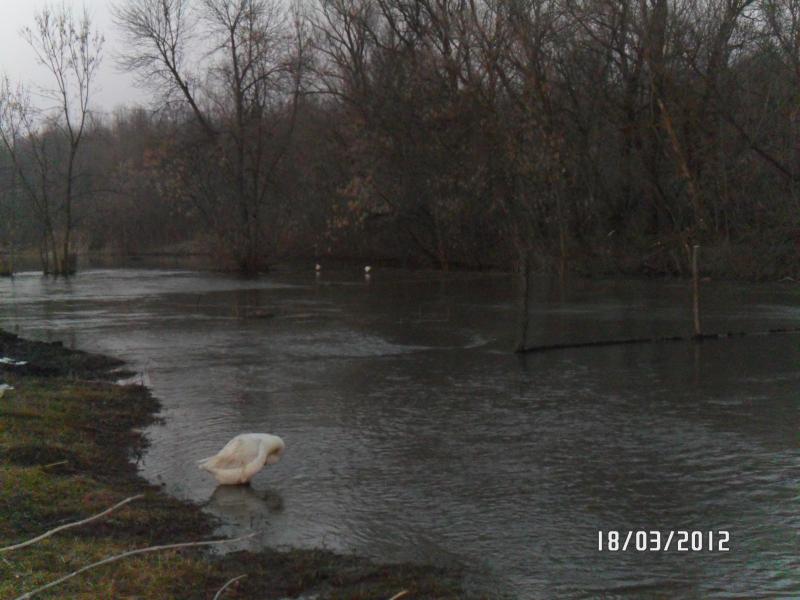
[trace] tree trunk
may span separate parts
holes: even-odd
[[[50,267],[49,274],[57,274],[59,267],[58,250],[55,235],[52,225],[50,223],[48,231],[49,249],[50,255],[48,263],[49,267]]]
[[[65,228],[62,249],[62,255],[60,265],[57,262],[58,274],[65,276],[71,275],[75,273],[77,265],[70,252],[72,221],[73,182],[75,166],[75,159],[77,152],[79,140],[72,139],[70,153],[68,164],[64,209],[65,217]]]
[[[520,279],[519,306],[519,316],[518,339],[516,347],[516,352],[523,352],[526,347],[528,337],[529,323],[529,310],[528,312],[531,282],[530,271],[530,250],[525,250],[521,255],[519,271]]]
[[[47,240],[46,234],[43,234],[39,242],[39,252],[41,268],[43,273],[46,274],[48,273],[49,269],[48,259]]]

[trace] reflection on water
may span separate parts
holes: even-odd
[[[178,496],[192,499],[223,520],[225,533],[260,531],[255,543],[309,547],[320,545],[386,560],[411,560],[468,565],[478,587],[520,598],[585,597],[795,597],[800,595],[799,490],[800,335],[741,338],[720,342],[591,348],[522,357],[511,354],[514,319],[510,277],[377,270],[367,282],[362,272],[288,273],[253,279],[177,270],[90,270],[67,282],[26,274],[0,284],[1,325],[32,335],[113,354],[129,361],[163,402],[165,423],[149,430],[152,445],[143,462],[144,474]],[[682,283],[611,281],[576,283],[568,289],[552,291],[543,280],[531,315],[536,343],[683,333],[690,327],[686,286]],[[710,330],[753,330],[800,325],[800,291],[790,286],[749,286],[713,283],[704,288],[704,325]],[[250,488],[219,488],[194,462],[215,452],[235,434],[249,431],[274,432],[288,443],[283,461],[258,475]],[[731,553],[598,553],[598,529],[730,529]]]
[[[283,498],[279,491],[267,489],[256,489],[249,485],[243,486],[218,486],[204,506],[208,511],[222,520],[227,528],[240,532],[245,530],[264,531],[270,526],[272,515],[282,512],[284,505]]]

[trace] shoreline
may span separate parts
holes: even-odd
[[[30,341],[0,329],[0,356],[28,363],[18,366],[0,364],[0,379],[14,387],[0,398],[0,549],[27,540],[54,528],[90,517],[133,495],[144,495],[109,515],[22,548],[0,554],[0,598],[15,598],[97,561],[135,549],[159,545],[215,539],[216,519],[194,504],[170,496],[142,478],[132,458],[140,457],[148,443],[140,430],[158,420],[159,402],[144,385],[118,385],[112,382],[127,375],[123,362],[110,357],[66,349],[62,344]],[[390,598],[406,590],[405,598],[464,598],[463,574],[452,569],[412,564],[380,564],[366,559],[319,549],[235,551],[219,556],[201,548],[171,549],[133,556],[90,570],[40,594],[36,598],[111,598],[116,597],[202,599],[212,598],[229,580],[245,575],[225,589],[221,598],[270,598],[295,597],[369,599]]]
[[[622,251],[618,248],[601,248],[595,254],[579,253],[570,256],[567,274],[570,278],[594,280],[617,279],[680,281],[690,281],[691,275],[688,265],[683,265],[674,253],[664,252],[644,256],[638,251]],[[759,261],[757,252],[746,246],[717,243],[705,246],[700,265],[700,276],[719,282],[760,284],[769,283],[797,283],[800,279],[800,273],[792,260]],[[346,253],[318,256],[301,252],[276,255],[263,273],[293,270],[295,265],[313,266],[317,262],[334,265],[333,269],[369,264],[381,268],[460,273],[476,273],[513,275],[517,272],[512,264],[490,262],[482,264],[452,262],[445,268],[425,260],[409,259],[392,255]],[[175,251],[170,248],[157,248],[133,253],[102,250],[78,253],[78,271],[100,266],[150,266],[154,260],[160,267],[165,262],[211,272],[240,273],[237,269],[221,260],[212,250],[197,248],[187,251]],[[10,277],[19,272],[41,271],[37,256],[30,250],[18,251],[15,271],[0,275]],[[541,277],[558,277],[558,270],[554,257],[537,256],[531,274]],[[731,257],[735,258],[733,267],[729,265]]]

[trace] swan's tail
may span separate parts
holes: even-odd
[[[212,456],[197,461],[198,468],[205,470],[212,466],[213,461],[218,457]]]

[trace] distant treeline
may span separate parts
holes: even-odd
[[[121,63],[153,91],[152,107],[123,109],[104,119],[92,111],[91,100],[48,113],[34,111],[21,88],[5,83],[0,124],[4,134],[0,236],[17,247],[39,247],[57,265],[78,249],[135,253],[200,243],[226,265],[252,273],[285,256],[362,257],[445,268],[512,268],[521,264],[561,271],[686,273],[691,246],[703,245],[703,270],[718,276],[773,278],[800,274],[800,0],[317,0],[291,5],[280,0],[123,0],[114,15],[128,46]],[[91,25],[83,15],[72,43],[92,55]],[[81,107],[87,122],[77,145],[73,131]],[[75,69],[73,86],[90,80],[95,71]],[[33,28],[33,42],[47,30]]]

